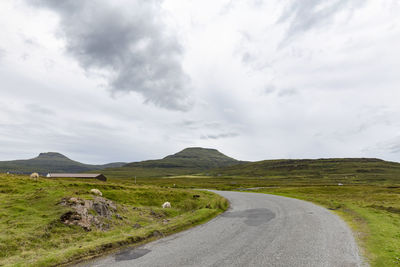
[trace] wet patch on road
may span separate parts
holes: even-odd
[[[243,218],[247,219],[243,222],[247,225],[252,226],[258,226],[261,224],[266,223],[271,220],[275,218],[275,213],[267,209],[263,209],[261,208],[259,209],[247,209],[249,210],[231,212],[227,212],[221,215],[222,217],[235,218]]]
[[[135,249],[131,250],[127,250],[114,255],[115,261],[126,261],[136,259],[141,257],[145,255],[150,252],[152,251],[148,249]]]

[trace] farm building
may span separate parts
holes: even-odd
[[[46,177],[51,178],[72,178],[91,179],[97,179],[102,181],[106,181],[108,179],[102,174],[97,174],[79,173],[48,173]]]

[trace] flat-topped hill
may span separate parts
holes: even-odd
[[[122,167],[118,168],[107,169],[103,171],[106,175],[110,175],[114,177],[131,177],[135,176],[142,177],[151,177],[168,176],[184,174],[190,174],[233,165],[241,163],[242,162],[227,156],[215,149],[195,147],[187,148],[179,152],[157,160],[151,160],[129,163]]]
[[[165,158],[157,160],[151,160],[139,162],[130,163],[124,166],[127,167],[134,167],[157,168],[189,168],[202,170],[221,167],[228,166],[239,163],[240,162],[223,154],[215,149],[211,149],[196,147],[191,148],[187,148],[175,154],[167,156]]]
[[[21,160],[4,161],[0,161],[0,172],[5,172],[25,174],[34,172],[38,172],[42,174],[53,172],[83,172],[102,169],[109,167],[118,167],[123,165],[126,163],[113,163],[101,165],[94,165],[81,163],[77,161],[72,160],[62,154],[55,152],[48,152],[44,153],[40,153],[37,157],[31,159]]]

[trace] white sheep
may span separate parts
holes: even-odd
[[[31,179],[35,179],[37,182],[38,177],[39,179],[39,174],[35,172],[31,174],[30,177]]]
[[[170,202],[165,202],[162,206],[162,208],[171,208],[171,206]]]
[[[102,196],[102,192],[100,190],[96,189],[92,189],[89,191],[93,194],[97,195]]]

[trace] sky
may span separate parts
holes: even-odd
[[[87,163],[128,162],[160,158],[188,147],[214,148],[234,158],[252,161],[270,159],[293,158],[370,157],[400,162],[400,15],[400,2],[396,0],[333,0],[329,1],[307,0],[145,0],[86,1],[20,0],[1,0],[0,8],[0,160],[32,158],[42,152],[53,151],[62,153],[75,160]]]

